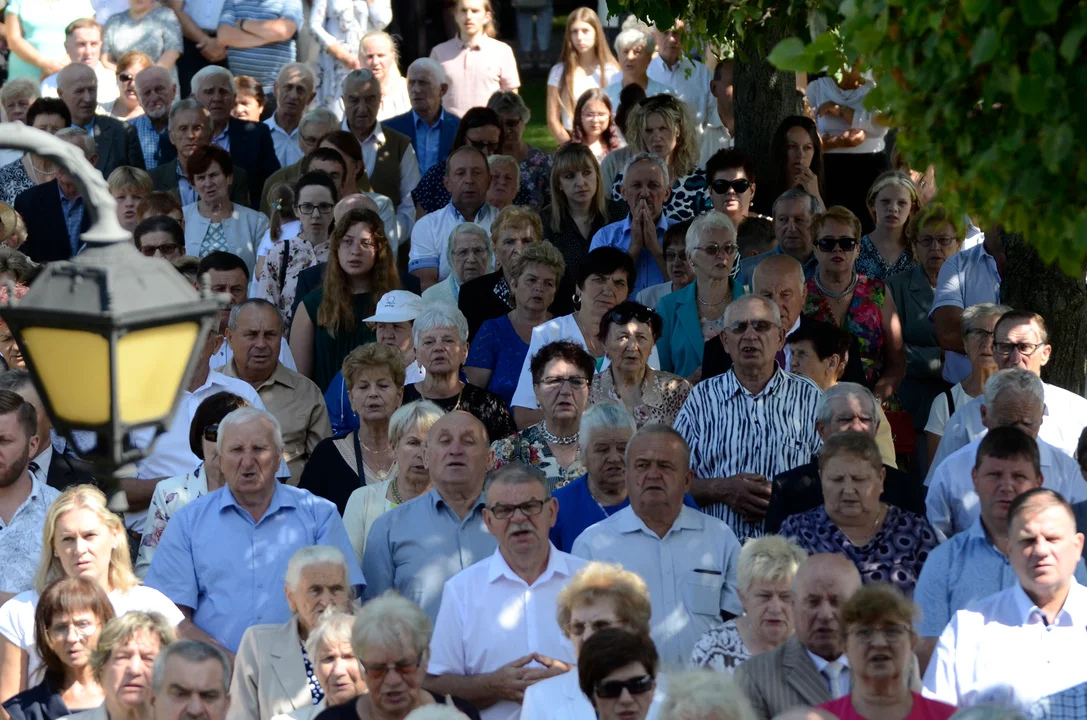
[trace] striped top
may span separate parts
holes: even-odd
[[[733,371],[705,380],[694,387],[676,419],[674,427],[687,441],[691,450],[691,466],[698,478],[724,478],[743,472],[760,474],[769,481],[776,475],[809,462],[822,445],[815,428],[816,407],[822,392],[811,380],[779,369],[758,395],[753,395],[740,385]],[[741,541],[764,534],[763,523],[750,524],[725,504],[717,503],[703,507],[703,511],[726,522]]]
[[[294,38],[254,48],[238,49],[228,48],[228,67],[234,75],[248,75],[258,79],[266,93],[271,92],[278,72],[283,66],[296,60],[296,45]],[[303,28],[303,14],[301,0],[225,0],[219,25],[237,26],[239,20],[250,20],[261,21],[277,19],[292,20],[298,29]]]

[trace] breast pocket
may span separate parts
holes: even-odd
[[[684,602],[691,613],[716,617],[720,615],[720,599],[723,576],[720,571],[708,569],[690,572],[684,587]]]

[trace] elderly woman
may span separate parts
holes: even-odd
[[[447,247],[448,259],[451,271],[446,278],[423,291],[422,299],[425,304],[441,303],[457,307],[461,288],[463,284],[491,272],[493,264],[493,256],[490,237],[485,229],[473,222],[465,222],[458,225],[451,230]]]
[[[520,189],[514,203],[541,209],[552,201],[551,181],[552,167],[551,156],[539,149],[526,143],[523,138],[525,129],[531,118],[531,113],[521,95],[512,91],[503,90],[493,93],[486,106],[498,115],[502,130],[502,140],[497,153],[512,156],[520,165]]]
[[[11,205],[19,194],[28,189],[55,179],[56,167],[49,161],[30,152],[22,153],[21,159],[0,167],[0,202]],[[28,109],[25,122],[29,126],[54,135],[62,129],[71,126],[71,114],[66,104],[57,98],[38,98]]]
[[[617,565],[591,561],[579,570],[559,593],[556,604],[558,625],[572,644],[576,655],[580,656],[583,647],[594,634],[606,628],[613,627],[648,636],[651,611],[648,589],[642,577]],[[520,720],[594,720],[596,716],[590,700],[580,690],[577,669],[543,680],[525,690]]]
[[[661,706],[658,716],[659,720],[689,720],[695,718],[719,720],[756,720],[755,712],[739,685],[730,678],[723,678],[718,674],[708,670],[694,670],[672,675],[668,678],[668,695]]]
[[[315,681],[313,661],[308,640],[326,609],[335,607],[346,612],[352,601],[347,560],[339,549],[328,546],[306,546],[296,551],[289,561],[284,582],[284,591],[293,616],[282,624],[253,625],[246,630],[241,640],[236,657],[230,691],[231,701],[230,720],[269,720],[274,716],[317,705],[325,698],[323,686]]]
[[[150,176],[142,169],[126,166],[122,166],[115,169],[109,176],[108,181],[110,192],[116,202],[116,213],[118,221],[124,229],[131,233],[136,227],[139,222],[137,210],[140,203],[152,190],[153,186]]]
[[[104,592],[94,582],[81,578],[62,578],[51,583],[43,592],[35,614],[36,646],[43,663],[44,675],[41,683],[4,702],[3,707],[12,720],[57,720],[73,713],[98,707],[104,699],[104,693],[91,668],[91,656],[96,647],[101,630],[114,616],[113,608]]]
[[[598,720],[645,720],[654,696],[659,657],[652,641],[646,633],[633,633],[620,628],[605,628],[597,633],[585,643],[578,657],[579,687],[592,704]]]
[[[360,487],[384,482],[397,476],[395,445],[390,441],[389,424],[393,413],[401,406],[404,393],[404,369],[399,351],[380,343],[367,343],[350,352],[343,362],[342,372],[350,397],[352,410],[360,417],[360,427],[346,434],[324,439],[316,447],[301,476],[299,487],[334,502],[342,516],[353,491]]]
[[[646,97],[671,93],[672,89],[648,77],[647,70],[655,51],[655,41],[652,31],[646,26],[640,23],[620,32],[613,42],[621,73],[613,76],[605,90],[612,102],[613,107],[618,108],[620,103],[620,94],[625,87],[633,84],[643,88]]]
[[[901,324],[894,299],[889,294],[883,281],[868,278],[858,273],[855,267],[861,233],[860,221],[845,207],[834,206],[812,218],[811,229],[818,266],[816,273],[807,282],[807,297],[803,315],[840,326],[855,338],[867,384],[882,402],[888,400],[902,381],[906,370]]]
[[[768,535],[757,539],[749,539],[740,552],[737,571],[738,583],[737,592],[744,609],[743,614],[711,629],[696,643],[689,664],[731,674],[738,665],[752,656],[770,651],[784,643],[793,634],[793,579],[808,554],[792,541],[777,535]]]
[[[917,189],[907,174],[897,171],[891,171],[880,174],[867,193],[866,206],[875,226],[871,233],[862,236],[860,251],[856,265],[858,272],[870,278],[883,280],[913,268],[918,260],[916,248],[911,248],[908,233],[910,222],[920,208]],[[943,221],[948,217],[945,212]]]
[[[201,258],[214,251],[227,251],[240,257],[246,262],[251,276],[256,259],[256,250],[263,235],[268,229],[268,219],[257,211],[234,203],[230,196],[234,165],[229,153],[215,145],[209,145],[195,150],[188,160],[186,168],[189,182],[194,186],[199,198],[196,202],[183,207],[186,247],[186,254]]]
[[[471,383],[499,395],[509,404],[517,385],[521,368],[527,355],[533,330],[539,325],[552,319],[549,310],[565,266],[562,256],[556,248],[548,243],[534,242],[525,247],[509,271],[511,296],[514,308],[509,313],[483,322],[470,347],[465,369],[465,374]]]
[[[791,538],[811,554],[832,553],[844,555],[856,565],[864,582],[891,581],[910,597],[925,560],[937,544],[936,533],[925,518],[881,502],[885,472],[879,450],[874,439],[866,433],[844,432],[829,436],[819,453],[819,471],[824,504],[812,510],[789,516],[781,526],[780,535]]]
[[[427,436],[430,429],[444,413],[440,407],[428,401],[419,400],[400,407],[390,417],[388,430],[389,442],[394,451],[396,474],[388,479],[353,490],[348,499],[343,515],[344,524],[358,560],[361,564],[366,542],[372,523],[383,513],[428,491],[431,486],[429,472],[424,459]]]
[[[307,704],[288,713],[275,716],[274,720],[310,720],[328,708],[345,704],[368,691],[362,676],[362,670],[351,646],[351,636],[354,619],[353,615],[333,607],[321,614],[319,622],[304,643],[305,653],[311,660],[313,675],[325,695],[316,705]]]
[[[144,114],[136,92],[135,77],[143,70],[154,65],[153,60],[146,54],[138,50],[131,50],[121,55],[117,60],[115,76],[118,92],[118,97],[109,107],[110,116],[123,121],[129,121]]]
[[[662,370],[673,372],[694,382],[699,380],[706,341],[723,333],[724,312],[731,300],[743,294],[743,285],[734,279],[738,273],[739,261],[735,227],[730,219],[722,213],[712,212],[700,216],[694,220],[685,237],[686,254],[696,280],[677,292],[664,296],[657,305],[664,322],[658,344]]]
[[[660,315],[644,306],[628,301],[618,305],[603,317],[600,326],[599,337],[604,346],[610,366],[594,375],[589,403],[611,400],[621,402],[634,418],[639,428],[648,423],[672,424],[692,388],[687,380],[674,374],[650,368],[647,364],[655,344],[661,336],[662,319]]]
[[[897,720],[901,718],[924,718],[934,720],[946,720],[956,712],[955,707],[925,697],[909,688],[915,649],[919,639],[913,628],[917,613],[915,605],[893,586],[885,583],[873,583],[855,592],[844,604],[839,622],[844,641],[850,676],[850,694],[819,705],[838,717],[865,720]]]
[[[493,155],[488,158],[491,180],[486,196],[486,202],[497,210],[501,210],[513,204],[520,188],[521,173],[516,159],[508,155]]]
[[[166,618],[173,627],[185,619],[180,610],[158,590],[140,585],[132,570],[128,541],[122,519],[107,508],[106,498],[101,491],[89,484],[69,487],[51,505],[44,521],[40,563],[34,589],[17,594],[0,608],[0,699],[10,698],[38,681],[42,660],[36,649],[35,610],[42,592],[49,583],[62,577],[81,577],[91,580],[105,592],[117,614],[136,610],[156,613]],[[80,542],[71,542],[70,538],[79,538]]]
[[[244,121],[259,122],[266,103],[266,95],[259,81],[251,76],[239,75],[234,78],[236,91],[235,104],[230,116]]]
[[[411,110],[407,82],[400,70],[400,57],[396,42],[392,36],[375,26],[363,35],[358,45],[358,58],[361,68],[370,70],[381,85],[381,101],[378,113],[379,122],[398,116]],[[367,1],[373,13],[376,5],[389,5],[387,0]],[[388,14],[391,20],[391,9]]]
[[[543,420],[492,443],[495,470],[508,462],[519,461],[537,467],[546,474],[550,492],[562,487],[586,472],[580,458],[579,429],[582,415],[587,405],[594,366],[593,360],[579,344],[567,341],[557,341],[546,345],[531,358],[530,369],[537,402],[543,413]]]
[[[32,103],[40,97],[40,83],[28,78],[18,78],[4,83],[0,90],[0,107],[3,111],[4,122],[17,122],[26,124],[28,110]],[[21,156],[22,151],[14,151],[16,158]],[[9,151],[0,151],[0,158]]]

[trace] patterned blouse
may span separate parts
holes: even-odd
[[[692,652],[689,663],[691,667],[698,668],[702,667],[729,674],[741,663],[750,658],[752,654],[745,645],[738,629],[735,618],[716,626],[705,633],[696,644]]]
[[[707,177],[704,168],[696,168],[691,174],[675,179],[672,185],[671,194],[663,208],[664,216],[672,223],[688,220],[713,209],[709,194]],[[620,191],[624,174],[620,171],[616,176],[612,187],[611,200],[618,202],[624,202]]]
[[[647,424],[658,423],[672,425],[691,390],[690,383],[682,377],[666,372],[647,368],[642,384],[642,402],[633,409],[633,416],[639,429]],[[595,374],[591,386],[589,400],[590,404],[610,400],[624,404],[615,389],[611,367]]]
[[[558,461],[553,455],[543,434],[543,421],[492,443],[491,448],[495,453],[495,461],[492,470],[496,470],[511,461],[520,461],[533,466],[544,472],[553,491],[568,484],[587,472],[579,453],[575,460],[564,471],[559,465]]]
[[[507,404],[500,396],[481,388],[465,383],[460,393],[448,398],[427,398],[445,411],[461,410],[476,416],[484,425],[490,438],[504,438],[516,432],[516,427]],[[416,385],[404,386],[403,405],[422,399]]]
[[[551,157],[542,151],[530,146],[526,158],[519,166],[521,173],[521,183],[519,191],[512,204],[520,206],[532,206],[538,209],[550,202],[550,177],[552,162]],[[446,169],[446,160],[442,159],[424,173],[412,193],[413,201],[423,207],[427,213],[434,212],[446,206],[451,201],[451,196],[443,181]]]
[[[879,380],[884,362],[883,357],[884,338],[882,325],[884,304],[887,296],[887,287],[882,280],[871,279],[859,274],[850,305],[846,313],[842,328],[857,340],[863,369],[868,386],[872,387]],[[807,281],[807,300],[802,314],[819,321],[835,323],[834,315],[813,277]]]
[[[301,653],[307,677],[307,684],[311,695],[312,705],[318,705],[324,698],[324,692],[319,680],[314,671],[312,664],[305,647],[305,643],[301,642]]]
[[[329,243],[322,243],[315,248],[301,236],[288,240],[280,240],[270,249],[260,276],[256,296],[266,299],[278,308],[286,326],[290,326],[296,293],[298,276],[303,270],[328,260]],[[288,255],[285,274],[283,274],[283,264],[285,253]],[[283,276],[282,287],[279,279]]]
[[[893,265],[888,265],[878,250],[871,241],[868,235],[864,235],[861,240],[859,255],[855,264],[855,269],[857,273],[872,279],[884,280],[891,276],[910,269],[916,264],[911,251],[907,248]]]
[[[938,545],[935,532],[925,518],[889,505],[881,528],[864,547],[856,547],[828,516],[824,504],[812,510],[790,516],[781,526],[779,534],[792,539],[811,554],[831,553],[844,555],[856,565],[863,582],[892,582],[910,598],[928,554]]]
[[[0,167],[0,201],[9,205],[13,205],[15,198],[24,191],[35,187],[35,183],[29,175],[20,159]]]

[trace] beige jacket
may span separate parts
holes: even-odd
[[[230,691],[231,702],[226,720],[269,720],[278,715],[290,713],[297,709],[313,705],[302,655],[297,615],[293,615],[285,624],[253,625],[244,632],[236,657]]]

